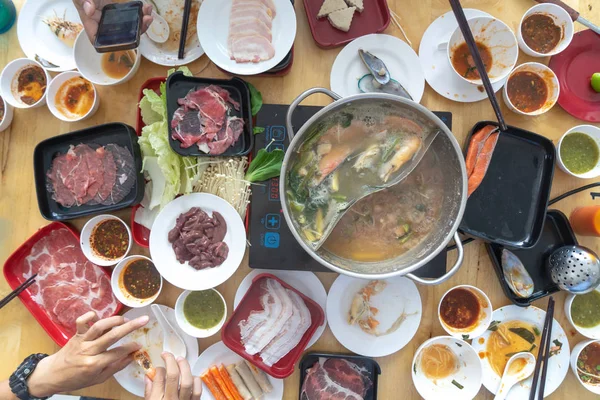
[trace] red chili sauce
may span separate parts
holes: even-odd
[[[535,73],[527,71],[519,71],[510,76],[507,85],[507,93],[511,103],[519,110],[527,113],[535,111],[541,108],[546,102],[548,95],[548,89],[544,79]]]
[[[125,290],[134,297],[138,299],[145,299],[150,298],[157,294],[160,289],[160,275],[153,263],[145,259],[139,259],[129,263],[123,270],[122,275],[122,283]]]
[[[563,29],[555,24],[553,18],[547,15],[539,13],[535,13],[525,18],[521,26],[521,31],[524,42],[533,50],[539,53],[545,54],[551,52],[559,43],[563,36]]]
[[[469,79],[479,79],[480,77],[473,58],[469,50],[468,45],[464,42],[452,51],[451,60],[454,68],[462,77]],[[488,46],[480,42],[476,42],[477,47],[481,56],[485,68],[488,73],[491,69],[493,61],[491,51]]]
[[[114,219],[108,219],[99,223],[94,229],[90,237],[90,246],[95,254],[104,259],[113,260],[119,259],[125,255],[129,246],[129,235],[127,229],[121,221]]]
[[[443,299],[440,308],[440,315],[443,321],[449,326],[456,329],[464,329],[473,325],[478,321],[481,307],[477,296],[467,289],[461,288],[456,288],[449,292]]]

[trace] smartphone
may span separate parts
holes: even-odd
[[[142,24],[143,14],[142,9],[143,3],[140,1],[132,1],[125,3],[117,3],[109,4],[103,7],[94,46],[97,52],[101,53],[108,52],[134,49],[139,46]]]

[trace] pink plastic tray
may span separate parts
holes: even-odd
[[[324,311],[317,303],[283,281],[271,274],[260,274],[254,278],[252,284],[242,299],[230,318],[225,324],[221,334],[222,340],[227,347],[270,375],[276,378],[281,379],[288,377],[294,372],[294,367],[317,328],[324,323]],[[311,325],[302,338],[299,344],[274,365],[270,367],[264,364],[262,360],[258,354],[254,356],[247,354],[241,341],[239,322],[248,318],[251,312],[261,310],[260,298],[263,293],[262,283],[267,279],[273,279],[278,281],[283,286],[297,293],[304,301],[311,314],[312,321]]]
[[[79,234],[72,227],[60,222],[54,222],[37,231],[31,237],[12,253],[5,263],[3,271],[6,281],[13,290],[23,283],[26,280],[17,272],[24,259],[30,252],[32,247],[41,239],[55,230],[65,228],[69,230],[79,242]],[[33,300],[30,290],[27,289],[18,296],[21,301],[52,339],[61,347],[65,345],[71,337],[71,334],[62,326],[54,322],[47,314],[44,309]],[[121,303],[118,303],[114,315],[118,314],[123,307]],[[110,274],[106,269],[96,266],[100,268],[110,280]]]

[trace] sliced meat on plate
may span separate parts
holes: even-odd
[[[231,52],[232,58],[237,62],[243,63],[246,62],[252,62],[256,63],[262,61],[268,60],[274,57],[275,51],[270,41],[261,36],[254,35],[252,36],[247,36],[238,38],[232,42]]]

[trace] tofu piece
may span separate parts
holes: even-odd
[[[330,13],[327,17],[330,23],[333,27],[342,31],[347,32],[350,28],[356,7],[348,7],[350,8],[340,10]]]
[[[323,18],[327,16],[331,13],[342,9],[346,9],[349,7],[344,0],[325,0],[322,5],[318,13],[317,18]]]
[[[349,7],[353,7],[352,6],[356,7],[356,10],[361,14],[364,9],[364,0],[345,0],[345,1]]]

